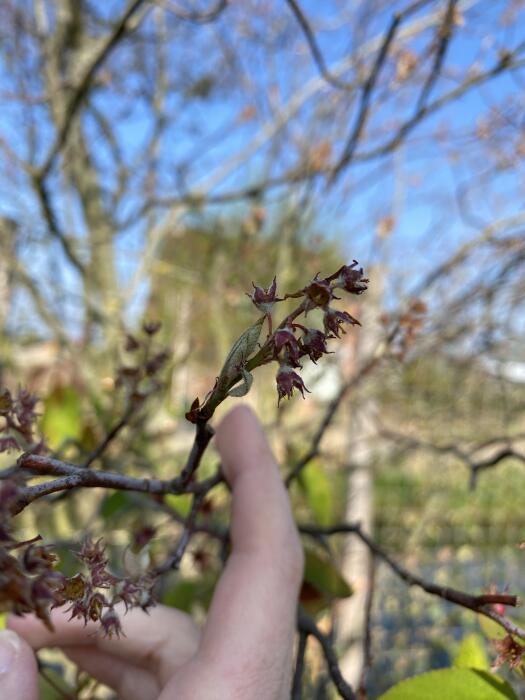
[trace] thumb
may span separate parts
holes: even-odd
[[[39,695],[38,686],[38,673],[35,655],[29,645],[14,632],[10,630],[1,630],[0,635],[0,698],[12,700],[38,700]]]

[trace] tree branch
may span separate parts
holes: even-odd
[[[394,573],[409,586],[415,586],[432,595],[485,616],[494,621],[509,633],[518,636],[525,641],[525,630],[495,612],[491,606],[497,603],[515,607],[519,605],[518,596],[502,594],[486,594],[474,595],[427,581],[418,575],[411,572],[393,559],[362,530],[359,523],[349,523],[326,527],[303,525],[299,527],[300,532],[315,537],[339,534],[354,534],[364,543],[375,556],[387,564]]]
[[[331,641],[328,636],[321,632],[311,617],[301,608],[299,608],[298,617],[298,629],[306,634],[315,638],[319,643],[323,652],[327,666],[331,679],[339,694],[339,696],[345,700],[357,700],[353,690],[343,677]]]

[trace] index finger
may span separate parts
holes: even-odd
[[[303,555],[299,536],[294,522],[288,497],[277,465],[260,423],[250,409],[240,406],[227,415],[217,429],[216,444],[222,460],[223,470],[232,490],[231,535],[232,551],[215,592],[202,639],[202,653],[214,662],[233,671],[234,676],[244,668],[249,668],[254,687],[259,689],[254,696],[262,698],[261,689],[272,683],[273,691],[267,697],[281,698],[281,691],[288,692],[299,585],[302,577]]]

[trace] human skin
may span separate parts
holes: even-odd
[[[124,637],[109,639],[94,633],[96,626],[69,620],[66,614],[56,610],[51,614],[55,632],[50,632],[33,616],[8,618],[8,631],[0,632],[0,697],[12,700],[38,700],[36,663],[33,651],[46,647],[60,647],[71,660],[98,680],[114,689],[122,700],[288,700],[290,693],[293,644],[298,593],[303,571],[303,551],[280,473],[259,421],[248,407],[239,406],[228,414],[218,426],[215,438],[225,477],[232,490],[231,521],[231,553],[216,588],[205,625],[201,630],[187,614],[172,608],[157,605],[147,614],[137,608],[122,617]]]

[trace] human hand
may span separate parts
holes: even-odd
[[[55,610],[52,619],[55,630],[52,634],[34,617],[10,617],[7,632],[0,633],[0,697],[12,700],[38,700],[37,667],[31,648],[60,647],[68,657],[95,678],[113,688],[121,700],[283,700],[290,697],[292,654],[298,592],[302,576],[303,554],[287,495],[277,466],[258,420],[250,410],[240,405],[226,416],[217,429],[216,445],[222,460],[224,474],[232,490],[231,535],[232,551],[216,588],[205,625],[201,632],[189,616],[175,609],[158,605],[147,614],[136,608],[122,618],[124,637],[109,639],[94,635],[95,626],[67,620],[67,614]],[[6,656],[12,642],[11,663]]]

